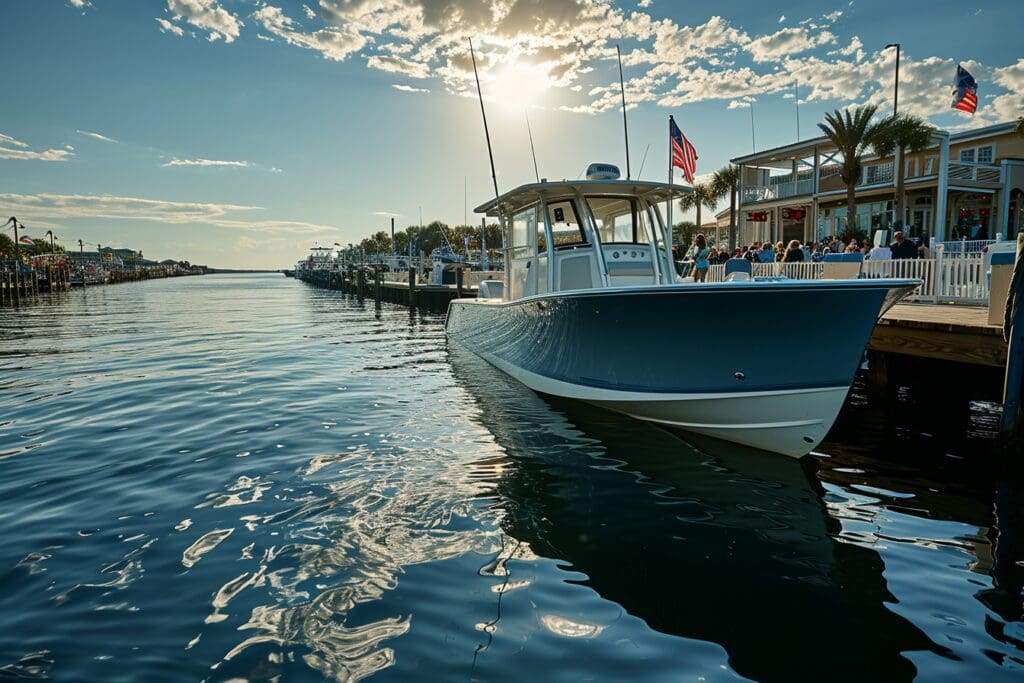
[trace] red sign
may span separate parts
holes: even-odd
[[[752,211],[747,214],[749,221],[754,222],[767,222],[768,218],[768,213],[765,211]]]
[[[789,220],[799,221],[804,219],[806,212],[803,208],[782,208],[782,219]]]

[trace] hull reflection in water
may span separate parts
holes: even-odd
[[[472,354],[451,345],[448,350],[457,379],[477,400],[480,421],[509,454],[509,464],[498,485],[506,533],[529,544],[536,554],[564,560],[588,577],[584,583],[663,633],[721,643],[737,673],[759,680],[911,680],[916,668],[900,653],[917,650],[943,651],[912,624],[891,611],[879,556],[872,550],[835,540],[841,525],[827,514],[822,488],[813,475],[814,461],[797,461],[714,441],[695,447],[654,426],[566,400],[550,404]]]

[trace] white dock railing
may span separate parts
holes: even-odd
[[[908,278],[923,280],[922,284],[907,300],[935,303],[940,302],[955,302],[985,304],[989,297],[989,281],[982,254],[943,256],[940,251],[939,257],[932,259],[908,259],[869,261],[864,262],[861,276],[865,278]],[[783,277],[806,280],[821,279],[824,267],[822,263],[808,262],[793,263],[753,263],[753,277]],[[724,280],[724,263],[710,266],[708,282],[720,282]]]

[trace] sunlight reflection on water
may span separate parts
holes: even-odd
[[[485,365],[445,348],[442,319],[314,289],[278,276],[217,276],[96,288],[0,313],[0,521],[7,532],[0,562],[0,675],[88,680],[362,680],[572,680],[787,679],[796,674],[828,679],[1013,678],[1022,664],[1020,599],[1019,486],[1006,473],[902,446],[904,458],[880,460],[856,440],[826,442],[819,465],[697,443],[622,418],[539,398]],[[879,417],[854,412],[868,443],[888,442]],[[871,408],[855,393],[850,411]]]

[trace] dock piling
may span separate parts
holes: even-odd
[[[1001,422],[1000,435],[1004,440],[1017,441],[1024,437],[1024,406],[1021,401],[1024,379],[1024,233],[1017,237],[1017,254],[1009,294],[1006,304],[1006,315],[1004,323],[1004,337],[1008,344],[1007,360],[1003,400],[1003,414]]]

